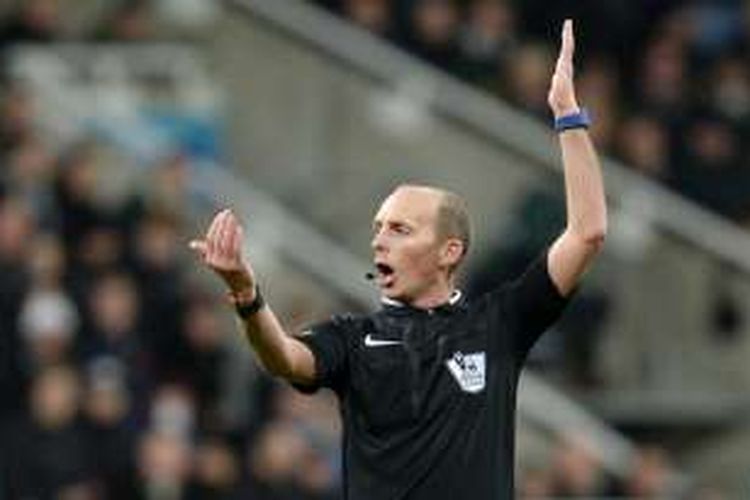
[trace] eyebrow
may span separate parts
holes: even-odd
[[[393,220],[388,220],[384,221],[377,218],[373,220],[372,227],[373,231],[374,230],[380,227],[384,224],[391,226],[404,227],[413,228],[417,225],[411,221],[405,219]]]

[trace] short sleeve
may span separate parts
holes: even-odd
[[[509,284],[504,290],[505,305],[504,311],[508,318],[513,337],[512,341],[516,356],[520,359],[524,359],[527,353],[538,339],[561,315],[573,294],[562,296],[550,276],[548,268],[548,254],[546,250],[531,264],[519,278]]]
[[[296,337],[310,349],[315,359],[315,381],[311,384],[292,384],[295,388],[305,393],[313,393],[322,387],[329,388],[338,393],[342,392],[347,384],[348,362],[347,323],[343,318],[335,317],[329,321],[318,324],[306,330]]]

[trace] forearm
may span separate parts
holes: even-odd
[[[573,66],[574,38],[571,20],[566,20],[563,25],[561,49],[553,76],[548,100],[556,120],[556,129],[564,129],[559,132],[565,183],[567,219],[566,231],[553,243],[548,254],[548,271],[560,294],[567,296],[575,287],[594,257],[601,249],[607,229],[607,215],[602,176],[599,161],[588,133],[584,127],[587,121],[580,115],[573,85]]]
[[[567,228],[551,247],[548,256],[548,267],[551,278],[562,295],[567,296],[572,292],[582,276],[602,247],[606,231],[606,208],[599,163],[587,132],[583,129],[571,129],[560,133],[560,140],[564,165],[567,215]]]
[[[242,258],[243,229],[231,211],[226,209],[218,213],[212,221],[204,239],[192,240],[190,246],[205,264],[221,278],[228,288],[230,296],[242,318],[243,328],[249,342],[262,364],[271,374],[283,377],[295,382],[305,382],[312,381],[315,375],[314,357],[311,351],[300,341],[293,338],[287,334],[274,314],[259,296],[252,269]]]
[[[312,360],[312,355],[306,346],[286,333],[276,316],[267,305],[248,318],[241,320],[245,336],[262,365],[270,374],[284,378],[294,382],[310,382],[314,375],[314,364]]]
[[[566,198],[567,222],[567,231],[585,243],[599,246],[603,240],[607,229],[607,212],[601,170],[598,158],[588,133],[585,129],[571,129],[560,133],[559,137],[564,171]]]

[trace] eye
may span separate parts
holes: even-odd
[[[401,235],[407,235],[411,233],[412,231],[411,227],[408,226],[404,224],[394,224],[393,228],[392,228],[394,233]]]

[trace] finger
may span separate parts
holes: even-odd
[[[224,211],[219,211],[214,217],[211,222],[208,229],[207,228],[206,234],[205,241],[208,241],[215,233],[217,227],[221,220]]]
[[[219,236],[218,249],[222,258],[230,260],[232,259],[231,250],[231,239],[235,224],[233,214],[229,209],[219,229]]]
[[[234,262],[240,261],[241,257],[241,242],[242,228],[237,219],[232,213],[229,219],[229,226],[231,230],[229,231],[226,243],[227,245],[227,251],[230,259]]]
[[[564,43],[565,46],[561,47],[560,53],[556,62],[555,73],[559,74],[566,77],[572,78],[573,76],[572,46],[570,44],[573,42],[569,41]]]
[[[195,252],[200,259],[205,259],[206,245],[205,241],[201,240],[193,240],[189,242],[189,248]]]
[[[207,257],[210,261],[215,258],[217,251],[218,238],[219,232],[222,222],[226,215],[226,210],[223,210],[216,215],[208,231],[206,239],[207,245]]]
[[[215,250],[216,254],[215,257],[224,261],[227,257],[226,245],[227,227],[230,217],[230,213],[227,209],[223,214],[222,218],[217,227],[216,234]]]
[[[571,66],[566,60],[561,53],[556,62],[555,69],[555,74],[560,74],[569,75],[571,68]]]
[[[242,259],[242,246],[244,239],[244,231],[242,226],[237,222],[237,230],[233,233],[232,246],[232,250],[234,254],[238,259]]]
[[[573,23],[571,19],[566,19],[563,24],[561,49],[560,55],[564,60],[572,62],[575,45],[573,31]]]
[[[224,242],[226,246],[225,249],[229,257],[234,261],[237,257],[237,253],[235,250],[235,242],[240,225],[239,221],[234,212],[230,210],[227,218],[226,235]]]

